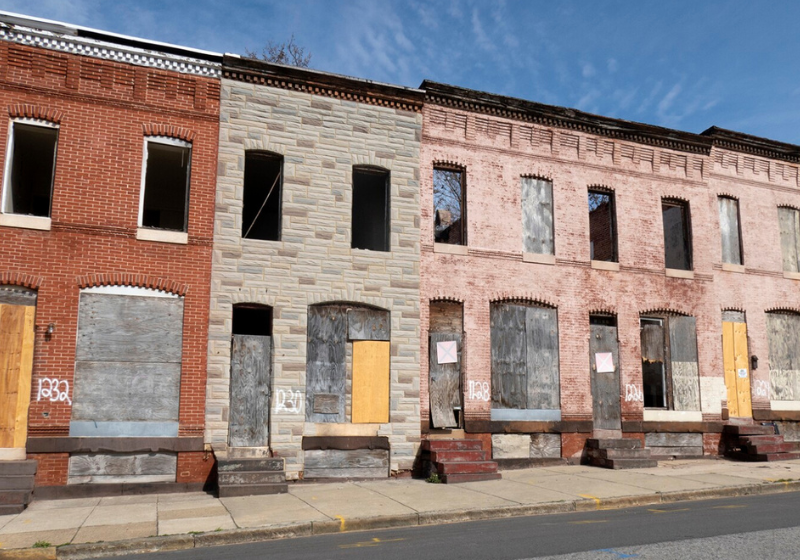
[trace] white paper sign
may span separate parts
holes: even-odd
[[[457,341],[445,341],[443,342],[437,342],[437,360],[438,364],[457,363]]]
[[[614,372],[615,370],[613,359],[613,354],[609,352],[610,353],[595,353],[596,371],[599,373]]]
[[[747,369],[743,368],[741,368],[737,370],[738,372],[738,377],[741,378],[746,378],[747,376]]]

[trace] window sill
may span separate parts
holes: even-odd
[[[702,422],[702,411],[679,411],[669,410],[645,409],[643,412],[643,421],[687,422]]]
[[[439,253],[461,255],[468,255],[468,247],[463,245],[457,245],[441,243],[434,243],[434,252]]]
[[[776,411],[796,411],[800,410],[800,401],[792,400],[794,401],[770,400],[770,406],[771,410]]]
[[[177,244],[188,244],[188,233],[182,232],[153,229],[143,228],[141,227],[137,229],[136,239],[141,240],[159,242]]]
[[[725,271],[739,273],[745,273],[745,265],[740,265],[729,263],[722,263],[722,270]]]
[[[523,252],[522,256],[523,258],[523,262],[537,263],[538,264],[555,265],[556,259],[554,255]]]
[[[591,268],[599,270],[613,271],[617,272],[620,270],[620,266],[618,262],[591,260]]]
[[[45,217],[16,214],[0,214],[0,226],[14,227],[47,231],[51,230],[51,218]]]
[[[785,279],[800,280],[800,272],[783,272],[783,276]]]
[[[672,269],[666,267],[665,272],[667,277],[686,279],[694,279],[694,272],[690,270]]]
[[[561,409],[497,409],[493,408],[491,411],[491,421],[561,421]]]

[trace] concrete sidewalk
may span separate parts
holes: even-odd
[[[770,463],[741,463],[722,460],[669,460],[654,468],[617,471],[584,466],[560,466],[504,471],[502,480],[448,485],[428,483],[422,480],[398,479],[355,482],[290,484],[289,494],[218,499],[204,493],[148,495],[33,502],[22,514],[0,517],[0,548],[28,550],[1,550],[0,558],[84,558],[160,550],[169,550],[363,529],[433,524],[481,519],[619,507],[697,499],[800,490],[800,460]]]

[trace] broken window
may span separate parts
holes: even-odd
[[[58,131],[57,126],[46,123],[33,123],[14,121],[10,135],[2,205],[3,213],[50,217]]]
[[[144,227],[185,232],[187,228],[191,144],[180,140],[162,137],[154,137],[145,140],[145,163],[144,182],[142,196],[140,225]]]
[[[781,242],[781,246],[783,263],[783,270],[787,272],[800,272],[800,211],[793,208],[785,207],[779,207],[778,212]]]
[[[739,207],[738,200],[733,198],[720,196],[718,199],[719,206],[721,238],[722,254],[722,262],[726,263],[739,265],[743,264],[739,215]]]
[[[549,410],[558,410],[560,406],[559,355],[557,313],[555,309],[531,304],[498,302],[491,305],[490,319],[491,353],[491,377],[492,381],[491,396],[493,409]],[[527,418],[523,415],[515,419],[555,419],[549,417]]]
[[[283,157],[277,154],[253,151],[246,151],[245,158],[244,185],[242,219],[242,238],[276,241],[280,241],[281,229],[282,173]]]
[[[671,269],[692,270],[692,257],[689,210],[688,203],[684,201],[664,199],[662,203],[662,214],[664,234],[665,258],[665,267]]]
[[[530,253],[554,255],[553,212],[553,196],[552,181],[530,177],[521,177],[522,197],[523,251]]]
[[[592,260],[618,262],[617,249],[617,241],[615,217],[615,207],[614,192],[602,190],[589,190],[588,194],[590,237],[590,252]]]
[[[644,316],[640,318],[640,330],[642,366],[643,403],[645,408],[657,408],[684,411],[700,411],[699,384],[699,375],[697,359],[696,322],[694,317],[662,315],[664,316]]]
[[[433,172],[434,200],[434,232],[435,242],[448,244],[461,245],[467,245],[466,216],[466,197],[465,174],[464,170],[436,167]]]
[[[770,399],[782,401],[800,401],[800,314],[784,311],[767,313],[767,333],[769,353],[769,359]]]
[[[379,251],[389,251],[390,211],[389,199],[390,179],[389,172],[383,169],[371,167],[353,167],[352,234],[351,248]]]

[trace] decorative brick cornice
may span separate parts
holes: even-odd
[[[615,189],[612,187],[607,185],[601,184],[592,184],[588,185],[587,190],[592,190],[605,192],[609,193],[613,193]]]
[[[0,272],[0,285],[13,285],[20,286],[36,290],[43,283],[43,277],[35,276],[23,273],[12,272],[6,271],[8,272]]]
[[[161,123],[145,123],[143,126],[143,131],[145,136],[161,136],[179,139],[191,143],[195,136],[195,132],[189,129]]]
[[[43,120],[56,124],[60,123],[63,116],[62,112],[55,109],[28,104],[15,104],[8,107],[8,113],[11,118],[25,118]]]
[[[429,299],[429,304],[446,302],[449,303],[454,303],[463,304],[465,299],[454,296],[437,294],[430,298]]]
[[[689,317],[693,315],[685,311],[675,308],[667,306],[663,307],[656,307],[650,308],[640,311],[639,315],[654,315],[652,314],[671,315],[684,316]]]
[[[722,312],[731,311],[745,313],[745,309],[743,307],[739,306],[721,306],[721,310]]]
[[[795,163],[800,163],[800,146],[758,137],[716,127],[711,127],[700,134],[711,139],[714,147],[774,159]]]
[[[738,201],[739,197],[728,192],[718,192],[717,195],[718,198],[727,198],[732,199]]]
[[[454,170],[466,171],[466,164],[461,163],[454,160],[437,159],[433,161],[432,166],[435,168],[453,169]]]
[[[800,308],[798,307],[787,306],[783,305],[785,306],[780,306],[768,308],[765,309],[765,313],[793,314],[800,314]]]
[[[590,308],[588,315],[594,315],[617,316],[617,312],[615,308],[611,307],[597,307],[595,308]]]
[[[137,274],[117,273],[110,274],[92,274],[81,276],[77,278],[77,283],[80,288],[86,288],[102,286],[129,286],[146,288],[163,291],[181,296],[184,296],[188,290],[188,286],[180,283],[163,278],[153,276]]]
[[[522,178],[541,180],[547,181],[552,183],[553,181],[552,177],[544,174],[526,173],[520,175],[521,179]]]
[[[506,292],[491,294],[489,300],[491,304],[498,303],[516,303],[541,306],[557,309],[558,305],[551,301],[531,294],[514,294]]]

